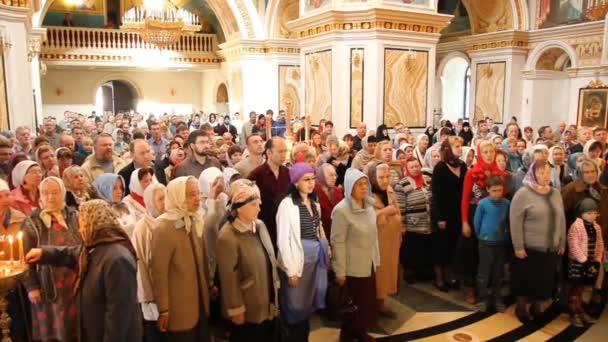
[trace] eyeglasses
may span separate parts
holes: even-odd
[[[53,196],[55,197],[60,195],[61,193],[58,191],[50,192],[44,191],[42,191],[40,192],[41,196],[48,197]]]

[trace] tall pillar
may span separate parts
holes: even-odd
[[[493,118],[495,124],[506,124],[514,116],[525,121],[529,118],[522,114],[522,108],[524,82],[521,70],[525,69],[526,59],[528,48],[528,32],[514,31],[508,31],[476,36],[468,37],[468,52],[471,59],[471,85],[470,106],[471,120],[477,120],[487,116]]]
[[[318,124],[320,119],[333,120],[336,133],[341,136],[355,128],[358,122],[364,121],[371,130],[383,123],[390,127],[400,122],[412,128],[423,128],[432,122],[436,50],[441,31],[453,16],[437,14],[435,8],[422,8],[418,6],[384,6],[378,1],[363,4],[349,5],[335,1],[328,4],[327,8],[308,12],[301,6],[301,17],[289,23],[290,30],[297,33],[302,69],[302,90],[301,112],[311,115],[313,124]]]
[[[0,96],[6,96],[6,104],[8,108],[10,129],[13,130],[19,126],[27,126],[33,128],[35,124],[33,91],[30,64],[28,60],[28,40],[31,29],[31,9],[25,7],[21,7],[4,5],[0,7],[0,35],[2,43],[0,50],[3,54],[4,82],[5,89],[0,89],[0,91],[6,93]]]
[[[281,109],[285,109],[286,103],[281,104],[280,85],[280,69],[286,66],[295,67],[299,66],[299,48],[292,42],[282,41],[278,43],[271,40],[262,41],[244,40],[234,40],[221,45],[220,55],[226,60],[222,65],[222,71],[227,76],[230,102],[230,111],[244,113],[244,120],[247,120],[249,111],[256,111],[259,115],[269,109],[276,113]]]

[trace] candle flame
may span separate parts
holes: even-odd
[[[17,239],[21,240],[23,237],[23,232],[20,231],[17,235]]]
[[[9,235],[8,238],[10,244],[14,243],[13,242],[13,236],[11,235]]]

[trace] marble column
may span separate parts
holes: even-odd
[[[323,11],[314,11],[288,23],[290,30],[297,33],[302,69],[302,93],[301,112],[311,115],[313,124],[318,124],[320,119],[332,120],[338,137],[353,130],[361,119],[370,130],[383,123],[390,127],[399,122],[414,128],[422,129],[432,122],[432,101],[433,97],[436,49],[441,30],[453,16],[438,14],[432,9],[415,11],[407,6],[391,8],[379,7],[373,4],[365,4],[354,7],[341,7]]]
[[[33,92],[30,63],[28,60],[28,38],[31,31],[30,15],[31,9],[20,7],[12,7],[4,6],[0,11],[0,35],[4,43],[3,47],[4,71],[4,84],[6,91],[10,128],[12,130],[19,126],[26,126],[34,128],[35,122]]]

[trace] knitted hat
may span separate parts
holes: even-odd
[[[587,212],[594,211],[598,211],[598,205],[596,201],[594,199],[590,198],[585,198],[579,202],[577,208],[578,206],[578,214],[579,216]]]
[[[291,184],[293,184],[297,183],[304,174],[309,173],[313,173],[314,175],[314,170],[310,164],[305,162],[300,162],[293,165],[289,172],[290,180]]]

